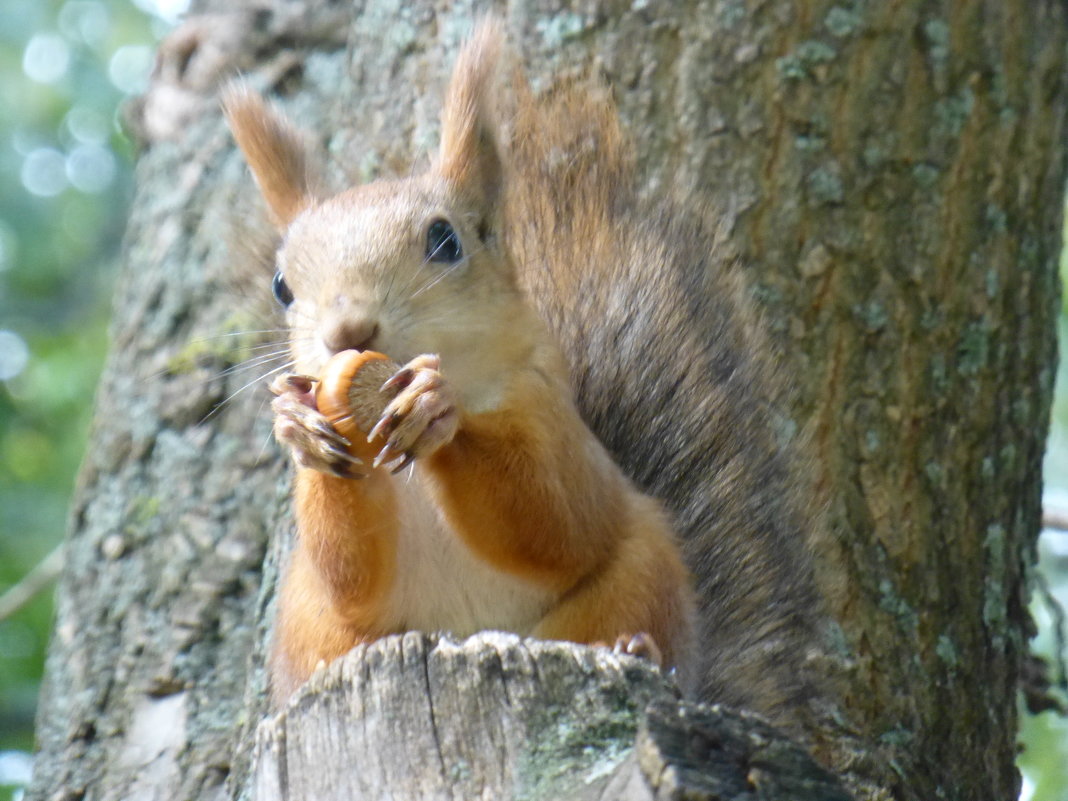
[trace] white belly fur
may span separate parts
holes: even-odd
[[[496,569],[471,551],[431,503],[425,481],[417,465],[414,470],[398,476],[396,482],[401,519],[397,548],[397,575],[389,605],[392,626],[406,630],[448,631],[458,636],[467,636],[480,630],[493,629],[529,635],[556,598],[554,593],[523,579]]]

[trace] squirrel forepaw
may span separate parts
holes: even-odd
[[[311,378],[299,375],[284,375],[274,379],[269,390],[277,396],[270,406],[275,413],[274,428],[275,439],[289,448],[297,465],[343,478],[363,478],[369,473],[365,462],[349,453],[349,443],[315,407]]]
[[[459,414],[455,395],[449,383],[440,372],[440,359],[435,355],[421,355],[412,360],[387,381],[383,389],[400,388],[400,392],[384,410],[380,419],[368,436],[369,441],[380,436],[388,440],[374,461],[375,467],[404,457],[392,472],[402,470],[416,458],[428,456],[452,440],[459,426]]]

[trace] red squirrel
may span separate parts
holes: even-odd
[[[801,529],[763,399],[763,378],[728,285],[707,266],[716,250],[713,236],[681,214],[647,206],[635,190],[631,161],[612,106],[594,90],[571,84],[537,99],[503,60],[500,24],[481,22],[458,56],[444,101],[439,152],[427,172],[405,179],[381,180],[322,198],[309,186],[306,150],[296,129],[257,94],[236,86],[223,99],[227,117],[281,237],[273,288],[290,325],[293,372],[274,381],[275,436],[296,459],[295,507],[298,535],[280,590],[271,674],[274,700],[282,701],[321,664],[366,641],[406,630],[447,630],[462,636],[487,628],[583,643],[619,644],[651,656],[707,697],[746,706],[790,727],[810,690],[799,669],[812,635],[810,612],[815,604]],[[371,430],[344,437],[317,407],[314,388],[331,360],[349,351],[379,351],[402,366],[387,383],[396,394]],[[504,90],[516,104],[504,122],[496,114]]]

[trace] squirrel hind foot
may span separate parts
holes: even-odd
[[[619,635],[611,646],[612,652],[617,655],[626,655],[649,661],[662,671],[664,667],[664,660],[661,650],[651,635],[646,632],[639,632],[635,633],[623,633]],[[594,646],[609,647],[607,643],[599,642]]]

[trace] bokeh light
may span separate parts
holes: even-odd
[[[24,50],[22,65],[24,73],[31,79],[40,83],[50,84],[59,81],[66,73],[70,63],[70,49],[64,37],[54,33],[41,33],[32,37]]]
[[[0,381],[5,381],[15,378],[25,369],[29,359],[29,349],[25,341],[17,333],[7,330],[0,330]]]
[[[66,176],[70,183],[78,190],[91,194],[101,193],[110,186],[115,175],[116,169],[115,159],[110,149],[97,144],[78,144],[68,155],[65,162]]]
[[[110,16],[104,4],[96,0],[68,0],[60,10],[58,17],[59,30],[69,39],[79,41],[91,47],[96,48],[104,44],[108,37]]]
[[[152,48],[146,45],[127,45],[117,49],[109,61],[108,72],[111,81],[119,90],[126,94],[134,94],[144,90],[153,64],[154,52]]]
[[[53,147],[40,147],[29,152],[23,162],[20,174],[22,183],[26,190],[35,195],[43,197],[53,197],[61,193],[68,185],[66,170],[66,160],[63,153]]]

